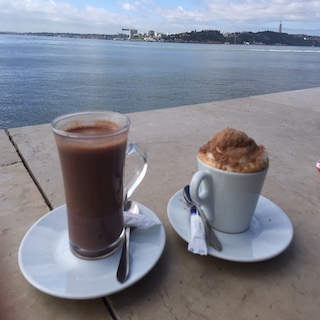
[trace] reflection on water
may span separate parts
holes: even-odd
[[[6,128],[50,122],[57,115],[71,111],[87,109],[109,109],[125,113],[186,105],[305,88],[320,86],[319,74],[320,70],[319,57],[320,49],[309,47],[291,47],[232,45],[152,43],[121,41],[101,41],[89,39],[74,39],[45,37],[0,35],[0,92],[1,96],[0,113],[0,128]]]

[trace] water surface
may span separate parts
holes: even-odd
[[[320,86],[320,47],[299,47],[199,44],[157,43],[49,37],[0,35],[0,128],[9,128],[50,122],[56,115],[77,110],[91,109],[109,109],[124,113],[164,108],[264,94]]]

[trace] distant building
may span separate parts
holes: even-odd
[[[150,37],[154,37],[155,35],[155,31],[153,30],[149,30],[148,35]]]
[[[130,38],[132,38],[139,33],[138,32],[138,31],[134,29],[130,29]]]
[[[134,29],[132,29],[122,28],[122,31],[128,31],[129,33],[129,39],[130,39],[139,33],[138,32],[138,31]]]
[[[281,33],[282,33],[282,21],[280,21],[279,28],[278,32]]]

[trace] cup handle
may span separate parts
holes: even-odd
[[[211,221],[212,217],[208,218],[208,212],[212,211],[213,205],[213,200],[212,196],[213,192],[213,183],[212,178],[208,172],[199,170],[195,173],[192,178],[190,184],[190,194],[193,201],[199,205],[203,206],[204,211],[206,214],[208,219]]]
[[[141,182],[143,179],[146,173],[147,169],[147,156],[146,152],[144,152],[138,144],[134,142],[128,142],[126,152],[126,160],[130,155],[134,154],[137,155],[138,160],[135,168],[129,179],[126,182],[124,186],[124,191],[125,199],[128,199]]]

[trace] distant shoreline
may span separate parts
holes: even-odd
[[[72,33],[35,32],[20,32],[0,31],[0,35],[11,35],[34,36],[60,37],[105,40],[116,40],[158,42],[190,43],[217,44],[232,44],[261,45],[269,45],[300,46],[320,47],[320,36],[313,36],[302,34],[292,34],[269,31],[255,32],[244,32],[222,33],[216,30],[203,30],[198,32],[194,31],[167,35],[161,34],[151,37],[145,34],[138,34],[131,38],[126,34],[121,33],[117,34],[94,34]]]

